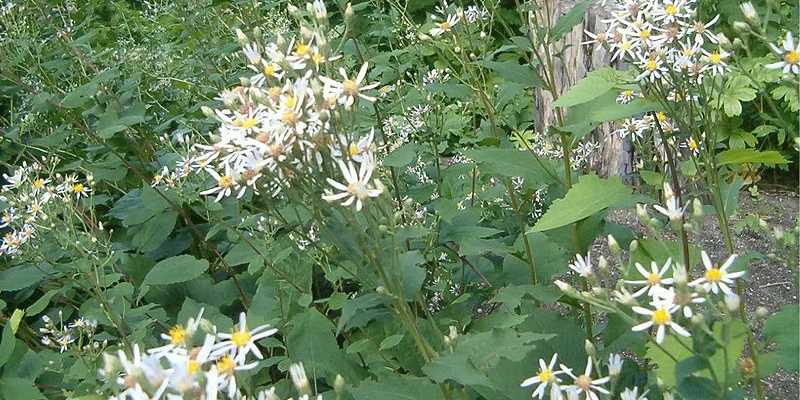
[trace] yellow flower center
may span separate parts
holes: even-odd
[[[284,124],[288,126],[293,126],[297,123],[299,118],[297,114],[294,110],[290,109],[286,110],[285,110],[283,114],[281,119]]]
[[[723,277],[723,275],[722,271],[718,268],[713,268],[705,272],[705,278],[707,281],[716,283],[721,281]]]
[[[41,206],[37,203],[35,203],[30,206],[31,213],[36,213],[40,211],[41,210]]]
[[[351,96],[354,96],[358,94],[358,84],[354,81],[349,79],[345,79],[342,84],[343,91],[347,94]]]
[[[185,331],[184,326],[176,325],[170,329],[168,333],[172,345],[178,345],[184,342],[185,338]]]
[[[288,95],[285,100],[285,107],[288,108],[292,108],[296,105],[297,101],[295,97],[292,95]]]
[[[199,367],[199,363],[195,360],[189,360],[188,365],[188,371],[190,375],[192,375],[196,372]]]
[[[33,183],[34,188],[39,188],[44,185],[44,180],[40,178],[38,179],[36,179]]]
[[[663,122],[667,120],[667,116],[662,112],[658,112],[656,115],[657,119],[659,122]]]
[[[550,381],[553,375],[552,376],[552,372],[548,367],[547,369],[541,370],[537,375],[541,382],[546,382]]]
[[[633,94],[633,90],[625,90],[623,93],[625,97],[631,97]]]
[[[619,47],[621,50],[626,51],[630,49],[632,45],[628,42],[625,42],[621,44],[620,43]]]
[[[295,47],[295,51],[297,55],[302,56],[303,56],[307,55],[310,49],[310,47],[306,44],[302,43],[298,43]]]
[[[322,55],[318,53],[314,53],[311,58],[312,58],[312,60],[316,65],[320,65],[323,61],[324,59]]]
[[[665,325],[671,321],[671,318],[667,310],[661,308],[657,310],[653,313],[652,320],[653,324],[661,325]]]
[[[277,69],[275,65],[273,64],[269,64],[264,68],[264,70],[263,72],[265,76],[271,76],[275,73]]]
[[[357,144],[355,143],[351,143],[349,147],[349,153],[351,156],[359,154],[359,148]]]
[[[648,39],[651,35],[650,30],[647,29],[643,29],[640,33],[640,38],[644,39]]]
[[[575,385],[585,391],[586,391],[591,388],[592,380],[589,376],[585,375],[581,375],[575,380]]]
[[[649,286],[653,286],[657,285],[661,282],[661,278],[658,274],[654,273],[650,273],[650,274],[647,279],[647,282]]]
[[[225,176],[221,176],[218,182],[218,186],[221,188],[229,188],[232,186],[233,182],[232,178],[226,175]]]
[[[721,63],[722,59],[722,57],[719,52],[715,51],[711,53],[710,58],[713,63],[717,64]]]
[[[800,64],[800,54],[799,52],[794,50],[789,50],[791,51],[786,52],[784,56],[784,60],[787,64],[796,65]]]
[[[689,48],[683,50],[683,55],[689,57],[693,55],[694,55],[694,53],[693,49]]]
[[[439,28],[444,31],[448,31],[450,29],[451,25],[446,21],[439,24]]]
[[[234,120],[234,125],[240,127],[244,129],[250,129],[254,127],[256,123],[256,121],[254,118],[250,118],[245,120],[239,119]]]
[[[695,22],[695,24],[694,26],[697,33],[700,34],[704,33],[706,29],[704,23],[699,22]]]
[[[689,139],[688,143],[688,147],[691,149],[695,150],[699,147],[697,142],[693,139]]]
[[[248,343],[250,339],[250,334],[249,330],[245,329],[244,331],[233,331],[231,335],[231,342],[238,347],[242,347]]]
[[[223,375],[232,375],[234,370],[235,365],[233,361],[230,356],[226,354],[219,359],[216,364],[218,372]]]
[[[656,71],[657,65],[656,61],[652,60],[649,60],[646,64],[646,65],[645,69],[650,72]]]
[[[668,4],[665,8],[665,13],[668,15],[673,16],[677,14],[678,10],[676,6],[672,4]]]
[[[73,191],[76,193],[81,193],[85,191],[85,188],[83,184],[77,184],[73,186]]]

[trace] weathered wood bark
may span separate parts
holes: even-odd
[[[600,20],[608,18],[603,7],[594,6],[587,8],[583,22],[577,25],[558,42],[549,49],[542,49],[553,54],[562,53],[561,58],[553,58],[557,90],[563,94],[578,80],[594,69],[611,65],[611,55],[600,45],[581,45],[580,43],[588,39],[583,30],[600,33],[608,26]],[[627,139],[623,139],[611,133],[614,129],[612,124],[603,124],[584,139],[600,144],[600,148],[589,167],[603,177],[614,176],[624,176],[633,172],[635,164],[632,143]],[[558,124],[552,105],[553,98],[547,90],[537,89],[535,93],[535,107],[537,111],[536,128],[538,132],[547,132],[549,126]],[[559,17],[570,10],[578,2],[574,0],[543,0],[551,2],[552,21],[557,21]],[[625,67],[621,65],[614,65],[618,67]]]

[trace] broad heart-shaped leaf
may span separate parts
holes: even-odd
[[[46,264],[43,263],[38,266],[31,266],[23,265],[17,266],[1,271],[0,272],[0,292],[9,291],[16,291],[30,286],[35,284],[48,275],[46,270],[41,269],[41,266]]]
[[[477,65],[490,69],[496,72],[498,76],[507,80],[525,85],[529,87],[543,87],[543,81],[528,64],[520,64],[515,61],[507,61],[499,62],[487,60],[481,60],[476,62]]]
[[[177,283],[188,281],[196,278],[202,275],[208,268],[208,261],[197,259],[190,255],[180,255],[163,260],[154,265],[145,277],[142,286],[149,285],[161,285]]]
[[[509,177],[518,176],[525,178],[527,184],[529,182],[533,185],[544,183],[550,183],[552,180],[540,163],[535,159],[533,155],[526,151],[522,151],[510,148],[482,148],[473,150],[465,151],[464,155],[472,159],[481,166],[481,172],[487,172],[499,176]],[[552,170],[559,168],[558,164],[546,159],[540,158],[541,163],[545,165]]]
[[[598,73],[603,69],[592,72],[580,80],[552,104],[552,106],[559,107],[569,107],[590,101],[604,94],[613,88],[616,84],[615,80],[609,80],[609,74],[605,73]]]
[[[712,106],[723,109],[726,115],[731,116],[741,115],[742,110],[741,101],[749,101],[756,98],[757,91],[751,86],[750,79],[742,75],[733,75],[727,82],[724,90],[719,97],[719,100],[713,99],[710,103]]]
[[[784,158],[778,151],[758,151],[752,148],[746,148],[744,149],[732,149],[724,151],[719,154],[720,161],[718,165],[754,163],[775,164],[787,164],[789,161]]]
[[[632,190],[624,185],[619,178],[601,179],[594,175],[586,175],[581,177],[579,182],[568,191],[564,198],[554,201],[545,213],[530,231],[538,232],[558,228],[583,219],[616,203],[624,200],[631,194]]]
[[[442,399],[443,395],[439,387],[428,379],[420,377],[413,377],[409,375],[380,375],[377,381],[367,380],[360,382],[359,386],[348,390],[355,400],[433,400]]]
[[[419,149],[419,145],[414,143],[406,143],[386,156],[383,161],[383,165],[391,167],[404,167],[417,159],[417,154]]]
[[[797,338],[800,337],[800,322],[798,318],[800,312],[800,308],[797,304],[785,306],[780,311],[769,318],[764,324],[763,333],[766,342],[775,342],[777,345],[777,350],[766,354],[762,357],[762,374],[768,374],[779,364],[785,371],[789,372],[798,370],[799,362],[797,355],[800,350],[800,345]],[[763,371],[767,368],[771,370]]]
[[[442,383],[448,380],[452,380],[466,386],[483,385],[483,386],[492,387],[491,383],[484,373],[478,370],[468,359],[468,355],[459,353],[450,353],[435,359],[423,367],[423,372],[436,382]]]

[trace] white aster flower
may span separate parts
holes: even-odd
[[[663,267],[659,270],[658,264],[654,261],[651,262],[651,271],[648,271],[638,262],[634,265],[641,275],[645,278],[644,280],[624,281],[626,283],[636,285],[641,285],[644,286],[632,295],[637,298],[646,292],[651,296],[653,295],[654,291],[666,285],[673,284],[674,282],[673,278],[664,278],[671,265],[673,260],[670,257]]]
[[[669,218],[672,221],[682,221],[683,215],[688,205],[688,203],[682,207],[680,206],[678,198],[674,196],[665,199],[666,208],[660,205],[656,204],[652,207],[658,211]]]
[[[451,29],[461,20],[456,14],[451,14],[447,16],[445,21],[436,24],[436,27],[432,28],[428,33],[432,36],[439,36],[443,34],[451,31]]]
[[[340,68],[339,72],[344,81],[340,82],[320,75],[319,79],[325,84],[324,92],[326,93],[325,97],[332,95],[339,99],[339,103],[344,105],[347,109],[355,103],[357,97],[372,102],[376,101],[376,98],[365,94],[363,92],[377,87],[380,84],[374,83],[363,86],[362,83],[366,77],[368,66],[366,61],[361,67],[357,76],[353,79],[348,78],[347,74],[344,68]]]
[[[632,327],[632,331],[643,331],[655,325],[657,327],[656,338],[656,342],[660,344],[664,339],[667,325],[676,333],[689,338],[691,334],[672,320],[671,314],[679,308],[676,306],[665,304],[658,304],[654,310],[636,306],[631,309],[638,314],[650,316],[650,320],[644,323]]]
[[[325,180],[336,189],[342,191],[339,193],[329,193],[322,196],[323,199],[330,202],[345,199],[340,205],[347,206],[355,203],[357,212],[363,207],[363,201],[370,197],[378,197],[383,191],[383,185],[376,179],[374,188],[369,187],[369,181],[373,173],[374,167],[374,161],[370,160],[360,164],[357,172],[352,162],[345,163],[341,160],[336,160],[344,177],[346,184],[340,183],[330,178]]]
[[[629,388],[625,388],[623,392],[620,393],[620,400],[647,400],[646,396],[649,392],[649,390],[645,390],[640,396],[638,392],[640,388],[634,387],[633,389]]]
[[[735,279],[745,275],[744,271],[733,272],[731,273],[726,270],[733,264],[737,255],[733,254],[725,261],[721,267],[715,266],[711,261],[707,253],[702,250],[701,255],[704,266],[706,270],[703,277],[689,283],[689,286],[701,285],[707,292],[712,292],[717,295],[720,291],[726,294],[734,293],[728,285],[732,285]]]
[[[610,354],[608,364],[609,372],[609,376],[618,376],[621,372],[623,364],[623,360],[619,354]]]
[[[572,370],[561,364],[561,370],[574,379],[573,384],[568,386],[565,388],[568,393],[575,395],[585,394],[587,400],[599,400],[599,397],[596,392],[609,395],[609,391],[601,386],[599,386],[609,382],[610,377],[606,377],[595,379],[591,379],[592,367],[592,358],[590,355],[587,359],[587,364],[583,375],[575,376],[572,372]]]
[[[267,324],[259,326],[250,331],[247,326],[246,315],[243,311],[239,318],[239,324],[230,334],[226,333],[218,333],[216,336],[224,341],[216,344],[212,353],[212,357],[224,354],[229,354],[233,361],[238,365],[242,365],[247,354],[252,353],[257,359],[263,359],[263,356],[256,345],[256,341],[263,339],[272,335],[277,332],[277,329],[270,329],[270,325]],[[218,366],[218,370],[223,374],[224,370]]]
[[[791,31],[787,32],[781,48],[770,42],[771,49],[780,56],[782,57],[782,61],[766,65],[766,68],[771,69],[782,69],[784,74],[791,72],[794,74],[800,74],[800,42],[796,47],[794,41],[793,36]]]
[[[592,266],[589,253],[588,252],[586,258],[579,254],[576,254],[575,262],[568,264],[569,268],[576,272],[582,277],[587,278],[593,274]]]
[[[524,380],[520,386],[525,387],[530,386],[535,384],[539,384],[532,394],[533,397],[543,398],[545,391],[548,385],[550,386],[550,399],[556,399],[561,398],[561,389],[559,385],[562,380],[556,376],[566,373],[562,370],[554,370],[557,361],[558,355],[556,352],[551,359],[551,360],[548,366],[543,359],[539,359],[539,371],[536,376]]]

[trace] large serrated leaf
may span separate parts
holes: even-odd
[[[208,268],[208,261],[197,259],[189,255],[180,255],[163,260],[154,265],[145,277],[142,286],[149,285],[161,285],[177,283],[188,281],[196,278],[202,275]]]
[[[599,70],[591,73],[580,80],[552,104],[552,106],[559,107],[569,107],[590,101],[611,90],[615,85],[615,81],[608,80],[608,74],[598,72]]]
[[[718,165],[753,163],[776,164],[787,164],[789,161],[784,158],[778,151],[761,151],[751,148],[745,148],[743,149],[731,149],[719,153],[720,161]]]
[[[564,198],[554,201],[547,211],[530,231],[539,232],[562,227],[590,216],[616,203],[624,200],[631,194],[632,190],[624,185],[619,178],[600,179],[595,175],[586,175],[581,177],[580,181],[569,190]]]
[[[442,399],[443,395],[439,387],[428,379],[424,378],[412,377],[408,375],[388,375],[379,377],[377,382],[370,380],[362,381],[358,387],[350,389],[349,392],[355,400],[431,400]]]

